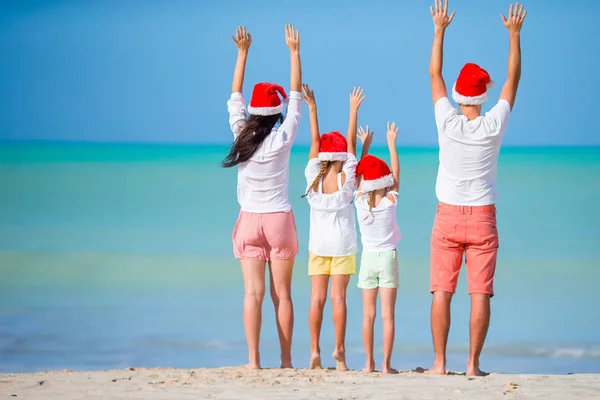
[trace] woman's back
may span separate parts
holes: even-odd
[[[258,213],[287,212],[291,209],[288,192],[289,182],[289,165],[290,151],[296,135],[301,115],[302,99],[300,92],[291,91],[287,114],[281,126],[273,128],[270,134],[266,136],[249,160],[238,165],[238,183],[237,187],[238,201],[243,211]],[[230,116],[230,125],[235,139],[241,133],[246,123],[246,106],[245,101],[241,93],[234,93],[228,103],[228,108]]]

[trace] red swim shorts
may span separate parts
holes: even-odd
[[[482,206],[456,206],[440,203],[437,208],[431,239],[430,266],[430,292],[443,291],[451,293],[455,292],[464,253],[466,261],[468,288],[469,294],[485,294],[494,295],[493,286],[497,255],[499,244],[496,222],[496,209],[494,205]]]

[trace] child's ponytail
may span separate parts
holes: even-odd
[[[309,187],[307,191],[301,198],[305,198],[309,193],[312,189],[312,191],[315,191],[318,186],[320,179],[326,174],[330,167],[332,163],[331,161],[322,161],[321,169],[320,170],[310,187]]]
[[[368,197],[369,213],[363,220],[363,221],[367,219],[368,217],[372,215],[372,210],[375,205],[375,191],[371,191],[367,193]]]

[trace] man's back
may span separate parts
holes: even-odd
[[[510,115],[510,105],[505,100],[501,100],[486,114],[473,120],[468,120],[466,116],[459,114],[457,109],[453,107],[448,98],[444,97],[435,104],[435,114],[440,150],[440,162],[436,185],[436,194],[439,201],[453,205],[476,206],[494,204],[496,197],[497,160],[504,133],[507,127]]]

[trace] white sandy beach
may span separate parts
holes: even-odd
[[[397,375],[369,374],[354,372],[339,373],[331,370],[316,371],[271,369],[259,371],[250,371],[241,366],[216,369],[130,369],[93,372],[65,371],[0,375],[0,399],[151,399],[282,399],[492,399],[600,399],[600,375],[567,375],[559,376],[537,375],[512,375],[494,374],[480,378],[470,378],[460,374],[436,377],[414,372],[403,372]]]

